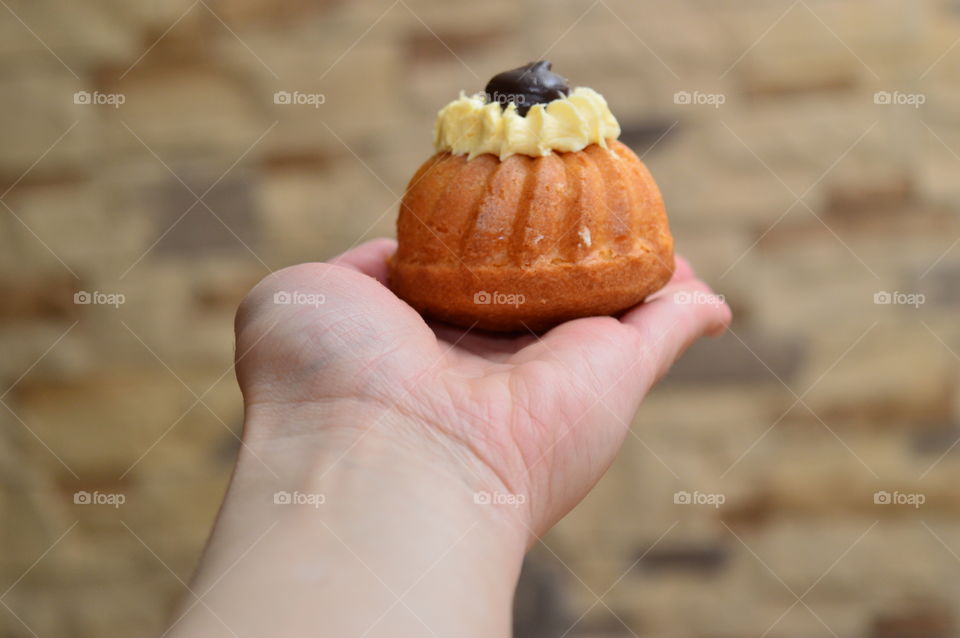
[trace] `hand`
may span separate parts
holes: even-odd
[[[678,259],[675,275],[665,289],[619,318],[593,317],[567,322],[539,337],[532,334],[504,337],[429,324],[387,288],[387,258],[395,249],[395,241],[383,239],[364,244],[327,263],[293,266],[268,277],[251,292],[238,314],[238,373],[248,408],[263,403],[289,406],[348,400],[379,407],[394,418],[363,425],[355,436],[402,436],[409,447],[441,448],[431,462],[449,464],[471,491],[518,496],[526,506],[503,508],[530,539],[543,533],[581,500],[611,464],[643,396],[691,342],[704,334],[719,334],[732,317],[725,303],[677,303],[715,299],[685,261]],[[274,295],[300,294],[300,305],[275,305]],[[398,419],[406,424],[402,434],[382,431]]]
[[[386,259],[396,246],[391,240],[374,240],[327,263],[295,266],[269,275],[247,296],[237,315],[237,373],[245,404],[243,443],[225,501],[190,592],[167,635],[198,637],[250,635],[298,636],[322,633],[333,636],[509,636],[512,600],[525,549],[583,497],[611,464],[643,395],[695,338],[721,332],[731,317],[726,305],[679,303],[684,300],[709,300],[709,290],[681,259],[669,286],[619,318],[595,317],[566,322],[543,335],[496,336],[427,323],[386,287]],[[324,498],[323,506],[275,505],[277,490]],[[476,494],[491,493],[492,504],[476,503]]]

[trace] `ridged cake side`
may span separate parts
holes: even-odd
[[[673,269],[672,243],[661,195],[645,166],[624,144],[608,139],[608,149],[593,144],[582,151],[534,158],[518,154],[501,161],[489,154],[470,159],[445,153],[436,154],[421,166],[407,188],[398,219],[398,250],[392,261],[391,287],[419,311],[455,323],[499,330],[541,329],[574,317],[617,312],[635,304],[667,282]],[[510,301],[523,303],[500,303],[494,292]]]

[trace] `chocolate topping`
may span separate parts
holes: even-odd
[[[514,103],[520,116],[525,116],[534,104],[545,104],[565,97],[570,93],[566,79],[550,71],[552,64],[544,60],[531,63],[496,75],[490,80],[484,89],[488,102],[498,102],[504,110],[509,103]]]

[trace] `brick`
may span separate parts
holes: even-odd
[[[223,171],[248,150],[268,129],[272,121],[265,116],[259,107],[271,101],[272,94],[253,94],[240,83],[208,65],[188,62],[190,56],[199,54],[186,50],[181,54],[165,39],[121,79],[117,78],[105,89],[125,95],[126,102],[114,113],[103,113],[113,120],[108,128],[107,149],[114,153],[149,158],[156,154],[161,162],[172,164],[179,158],[190,158],[201,152]],[[254,159],[262,148],[252,149]],[[164,47],[174,50],[167,54]]]
[[[879,613],[873,621],[870,636],[872,638],[945,638],[956,633],[956,611],[947,605],[921,604],[914,607],[900,610],[891,610]]]
[[[654,572],[670,570],[689,571],[696,573],[714,574],[725,567],[729,559],[729,555],[725,547],[718,545],[707,545],[705,546],[687,546],[658,548],[654,549],[646,548],[641,548],[638,553],[638,559],[642,557],[639,564],[641,569]]]
[[[258,0],[219,0],[209,3],[212,10],[235,30],[270,27],[279,30],[292,24],[326,19],[332,10],[343,4],[340,0],[324,0],[320,2],[310,2],[306,0],[299,0],[287,3],[280,7]]]
[[[218,177],[207,174],[203,180],[198,174],[181,171],[183,176],[178,179],[172,176],[159,185],[154,199],[157,209],[155,214],[156,224],[154,231],[158,237],[164,235],[153,254],[158,257],[174,255],[195,256],[224,251],[237,254],[247,253],[245,244],[256,253],[261,245],[249,180],[238,174],[231,174],[215,185],[210,184]],[[196,199],[203,195],[201,203]]]
[[[915,276],[919,283],[918,292],[926,296],[930,303],[950,307],[960,304],[960,288],[956,284],[960,275],[960,263],[950,259],[950,253],[946,258],[934,266],[931,261],[932,269],[925,268]]]
[[[869,326],[852,325],[844,331],[837,330],[834,337],[825,339],[812,349],[810,358],[801,375],[800,387],[809,387],[837,361],[836,365],[805,399],[810,408],[826,420],[841,416],[875,427],[901,420],[910,422],[927,421],[948,418],[951,410],[952,384],[947,380],[952,377],[956,362],[934,335],[915,323],[887,321],[881,323],[844,357],[844,353]]]
[[[51,13],[36,3],[19,1],[10,2],[10,9],[19,19],[10,16],[4,21],[3,35],[0,39],[0,56],[9,61],[26,59],[51,65],[60,65],[59,58],[78,75],[91,68],[119,59],[139,55],[139,39],[123,20],[118,20],[117,16],[105,2],[93,2],[82,10],[75,6],[64,7],[62,11]]]
[[[18,390],[19,399],[11,404],[26,424],[60,456],[69,467],[82,477],[88,475],[96,476],[106,472],[119,476],[167,429],[192,402],[190,395],[165,369],[137,378],[117,376],[108,380],[88,378],[85,383],[53,384],[48,382],[42,386],[25,381]],[[65,470],[50,453],[36,444],[33,458],[60,475]],[[130,422],[131,415],[137,415],[135,424]],[[145,407],[149,398],[149,410]]]
[[[81,81],[76,79],[66,70],[61,68],[32,69],[28,67],[5,77],[0,83],[0,97],[7,115],[0,124],[0,133],[5,141],[0,153],[0,181],[8,186],[23,177],[28,168],[41,157],[46,149],[51,149],[31,171],[29,177],[64,180],[74,180],[85,173],[91,159],[100,155],[97,141],[101,131],[97,119],[98,111],[72,103],[75,91],[84,89]]]
[[[355,161],[343,163],[335,170],[320,176],[305,172],[294,172],[273,174],[264,180],[258,192],[258,199],[263,210],[262,220],[267,246],[272,247],[267,257],[268,263],[280,265],[329,259],[354,244],[380,236],[393,234],[397,207],[400,202]]]
[[[41,186],[17,187],[8,195],[7,203],[16,213],[25,226],[17,222],[20,250],[26,261],[36,268],[73,279],[72,285],[79,290],[89,289],[92,282],[103,278],[116,279],[125,258],[137,249],[140,236],[139,219],[114,204],[113,193],[97,181],[80,182]]]

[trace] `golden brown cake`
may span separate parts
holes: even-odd
[[[502,331],[528,330],[541,331],[566,320],[586,316],[614,314],[631,307],[666,284],[673,272],[673,244],[661,195],[646,167],[627,146],[604,135],[587,145],[591,134],[620,132],[612,115],[603,120],[606,104],[594,91],[578,102],[578,88],[568,100],[574,105],[565,112],[564,97],[531,106],[522,116],[510,102],[498,121],[499,104],[490,100],[489,92],[472,104],[447,106],[478,113],[475,119],[439,114],[437,139],[456,137],[452,142],[436,144],[442,150],[423,164],[408,184],[397,222],[399,248],[391,261],[390,284],[395,293],[424,315],[462,326]],[[509,73],[532,69],[533,63]]]

